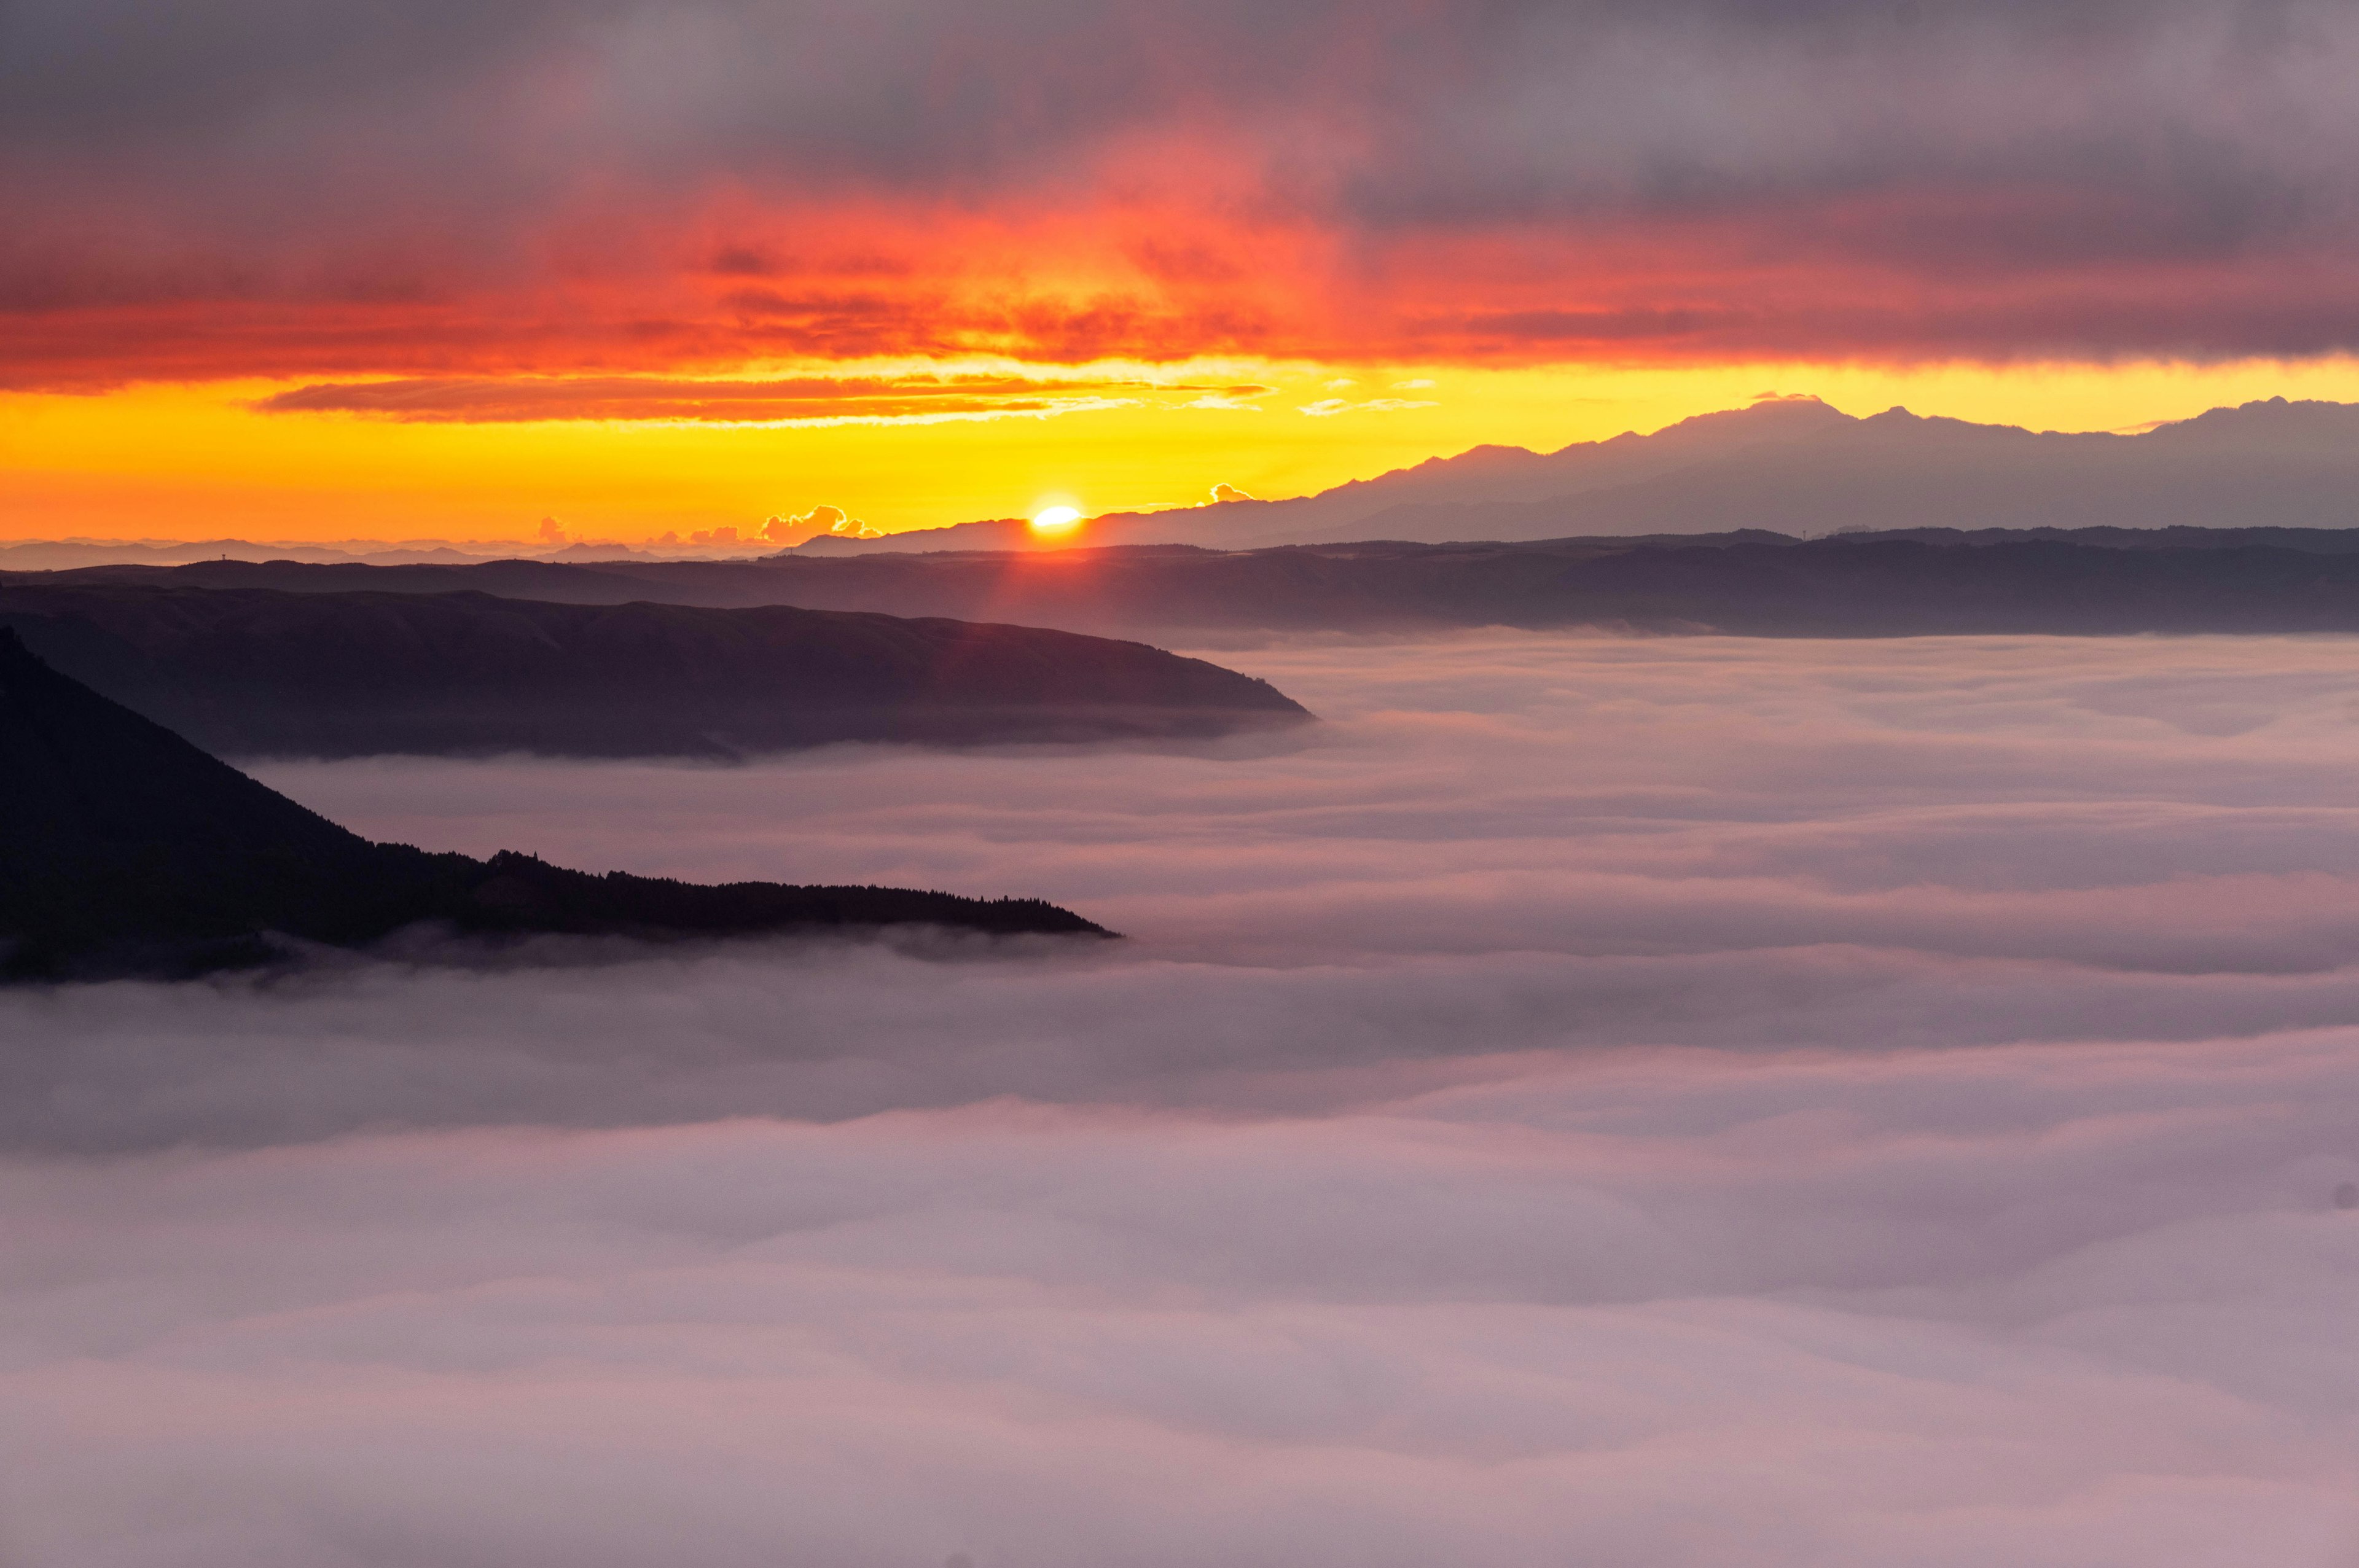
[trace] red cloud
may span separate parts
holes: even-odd
[[[1049,412],[1145,392],[1199,393],[1212,389],[1198,384],[1098,380],[1057,381],[1021,377],[973,375],[925,378],[821,377],[762,380],[693,380],[651,376],[422,378],[308,385],[263,399],[255,406],[266,413],[348,413],[419,423],[504,423],[556,420],[679,420],[710,422],[763,422],[833,419],[899,419]]]
[[[752,362],[998,354],[1058,364],[1234,353],[1361,362],[2314,354],[2359,348],[2359,104],[2342,90],[2359,37],[2348,7],[2288,0],[2256,27],[2228,0],[1929,8],[1907,17],[1854,0],[1773,15],[1744,0],[1537,8],[1396,0],[1285,6],[1015,4],[984,24],[942,0],[916,0],[855,25],[835,11],[716,0],[691,27],[646,33],[575,5],[504,9],[496,16],[256,0],[158,40],[74,0],[23,0],[0,50],[0,384],[73,389],[141,378],[724,374]]]

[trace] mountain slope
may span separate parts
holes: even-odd
[[[1762,528],[1807,535],[1848,528],[2165,526],[2341,527],[2359,524],[2359,406],[2270,399],[2134,434],[2044,432],[1915,416],[1901,408],[1857,420],[1818,403],[1780,402],[1687,422],[1652,436],[1578,446],[1504,469],[1495,457],[1474,454],[1261,511],[1217,520],[1235,542],[1259,545],[1387,538],[1419,541],[1513,540]],[[1209,519],[1185,530],[1187,542],[1210,544]],[[1144,519],[1124,536],[1145,540],[1156,532]]]
[[[272,932],[332,945],[361,944],[424,920],[472,932],[690,935],[920,923],[999,933],[1104,933],[1089,921],[1038,901],[976,901],[935,892],[751,883],[708,887],[613,873],[598,878],[507,852],[485,860],[369,842],[290,801],[167,730],[43,665],[13,633],[0,629],[0,977],[190,972],[266,957]]]
[[[2359,522],[2359,411],[2333,405],[2261,405],[2204,416],[2208,429],[2171,425],[2140,435],[2039,433],[1889,412],[1787,443],[1760,443],[1629,484],[1519,503],[1447,501],[1395,506],[1322,531],[1317,537],[1525,538],[1764,528],[1805,535],[1845,529],[2230,525],[2341,528]]]
[[[1309,718],[1267,683],[1144,645],[1024,627],[788,608],[712,609],[640,602],[599,606],[555,604],[479,594],[299,593],[121,586],[0,587],[0,620],[59,668],[214,751],[241,755],[527,751],[562,755],[723,755],[846,741],[986,742],[1211,735]]]
[[[1243,501],[1142,514],[1110,514],[1091,522],[1084,542],[1099,546],[1132,544],[1189,544],[1219,548],[1375,536],[1355,530],[1364,520],[1411,507],[1521,503],[1634,483],[1761,445],[1806,440],[1857,421],[1814,398],[1777,398],[1740,408],[1694,416],[1650,435],[1625,434],[1602,441],[1575,443],[1548,454],[1493,444],[1335,487],[1316,495],[1282,501]],[[1050,550],[1062,546],[1033,537],[1021,519],[995,519],[858,540],[820,536],[795,548],[806,557],[989,550]]]
[[[1163,639],[1308,630],[1383,633],[1480,626],[1625,626],[1662,632],[1712,630],[1753,634],[1849,636],[2031,632],[2058,633],[2359,632],[2359,530],[2105,530],[2079,533],[1911,531],[1897,535],[1849,535],[1806,542],[1769,532],[1484,544],[1362,543],[1222,553],[1179,546],[1031,553],[876,556],[788,562],[748,570],[772,591],[810,603],[919,615],[1006,614],[1038,624]]]
[[[1602,441],[1575,443],[1545,454],[1511,447],[1485,446],[1447,459],[1435,459],[1363,481],[1350,481],[1306,499],[1204,508],[1198,515],[1236,539],[1248,533],[1256,545],[1418,535],[1361,533],[1358,526],[1371,518],[1397,516],[1412,508],[1518,505],[1642,484],[1691,467],[1761,449],[1810,443],[1858,422],[1815,398],[1779,398],[1689,418],[1649,435],[1626,433]],[[1123,531],[1125,543],[1160,539],[1160,531],[1144,521]],[[1169,541],[1214,545],[1217,537],[1192,531]],[[1161,513],[1160,518],[1177,520],[1189,514]]]
[[[1809,541],[1766,531],[1479,544],[1355,543],[1226,552],[1176,546],[783,559],[761,564],[636,568],[627,578],[588,568],[557,584],[537,579],[532,592],[775,601],[915,617],[1018,617],[1034,625],[1164,641],[1286,630],[1383,631],[1461,626],[1636,625],[1669,631],[1702,627],[1785,634],[1867,635],[1954,632],[2344,632],[2359,630],[2359,529],[2172,528],[1911,530],[1848,534]],[[277,565],[109,569],[148,580],[268,580],[291,600],[310,589],[336,600],[353,580],[343,568]],[[500,580],[495,568],[388,568],[381,577],[431,595],[461,583]],[[40,581],[91,582],[99,573],[71,573]]]

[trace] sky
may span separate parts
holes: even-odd
[[[15,0],[0,27],[0,537],[654,539],[838,508],[887,530],[1074,504],[1088,513],[1199,502],[1217,484],[1287,496],[1489,440],[1551,448],[1783,393],[2055,428],[2120,428],[2271,394],[2359,400],[2359,272],[2354,269],[2359,16],[2327,0],[1296,0],[755,3]]]
[[[729,767],[402,759],[268,765],[267,781],[365,832],[656,873],[859,879],[1054,897],[1128,933],[1123,943],[545,946],[530,967],[478,949],[414,946],[276,978],[7,991],[0,1015],[0,1563],[207,1568],[917,1564],[920,1568],[1422,1568],[1426,1564],[1985,1568],[2346,1568],[2359,1552],[2359,1142],[2358,820],[2347,783],[2357,676],[2347,639],[1916,639],[1875,643],[1487,633],[1393,644],[1319,638],[1222,654],[1327,719],[1291,734],[1164,752],[841,748]]]

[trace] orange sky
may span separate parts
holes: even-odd
[[[2359,400],[2358,16],[2293,0],[2260,27],[2224,0],[1908,6],[1849,0],[1493,5],[1476,0],[1016,0],[985,10],[932,0],[808,5],[552,0],[519,6],[268,0],[139,16],[114,0],[19,0],[0,23],[0,536],[536,539],[549,516],[570,536],[638,542],[835,505],[888,530],[1074,504],[1093,512],[1193,502],[1217,482],[1284,497],[1486,441],[1552,448],[1784,393],[2046,427],[2116,428],[2276,394]]]
[[[1077,411],[931,422],[788,426],[673,422],[412,423],[344,412],[257,414],[253,406],[286,386],[260,382],[143,385],[104,393],[0,396],[0,529],[11,537],[535,540],[541,517],[555,517],[570,537],[633,542],[727,526],[751,536],[766,518],[832,503],[886,530],[1032,512],[1063,501],[1094,513],[1198,501],[1217,482],[1266,497],[1296,494],[1488,440],[1549,448],[1743,403],[1761,391],[1815,392],[1854,413],[1904,404],[1921,412],[2060,428],[2114,428],[2276,394],[2359,401],[2359,362],[2340,359],[2207,366],[1884,367],[1798,363],[1666,368],[1219,365],[1223,382],[1271,387],[1224,407],[1189,407],[1202,395],[1139,386],[1077,394]]]

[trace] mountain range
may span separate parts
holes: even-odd
[[[799,557],[1181,543],[1223,549],[1377,540],[1437,543],[1771,530],[1806,538],[1850,529],[2167,527],[2343,528],[2359,523],[2359,405],[2268,398],[2125,431],[2060,432],[1918,415],[1898,407],[1860,418],[1810,396],[1778,396],[1686,419],[1649,434],[1629,433],[1543,451],[1489,444],[1297,498],[1105,514],[1074,535],[1044,539],[1021,518],[998,518],[875,536],[821,533],[793,548]],[[473,565],[729,568],[757,558],[753,542],[732,539],[725,546],[636,549],[607,544],[531,548],[436,540],[260,545],[236,538],[193,543],[62,540],[0,544],[0,574],[130,565],[169,566],[292,560],[342,568]]]
[[[1805,540],[1760,530],[1711,535],[1468,544],[1358,543],[1217,552],[1185,546],[1119,547],[1060,556],[995,554],[876,557],[810,562],[778,586],[806,601],[895,609],[904,613],[954,613],[981,601],[1033,623],[1124,632],[1177,641],[1309,631],[1393,634],[1494,626],[1790,636],[2359,633],[2359,530],[1978,532],[1927,530]]]
[[[1102,516],[1087,525],[1089,545],[1185,544],[1227,549],[1358,541],[1512,541],[1767,529],[1804,537],[1846,529],[2225,526],[2343,527],[2359,522],[2359,405],[2267,399],[2133,432],[2049,433],[1891,410],[1857,418],[1812,397],[1783,397],[1690,418],[1648,435],[1631,433],[1544,452],[1489,445],[1288,501],[1234,500],[1201,507]],[[866,540],[814,538],[799,550],[827,555],[1049,547],[1017,520],[1000,519]]]
[[[1201,644],[1294,631],[1414,632],[1499,625],[1536,628],[1585,626],[1772,635],[2359,632],[2359,529],[1903,529],[1805,539],[1770,531],[1460,544],[1350,543],[1223,552],[1185,546],[777,558],[766,562],[368,568],[216,562],[177,568],[114,568],[0,580],[0,621],[19,586],[40,582],[39,593],[129,588],[251,592],[267,583],[273,604],[299,598],[445,599],[460,589],[647,611],[641,600],[743,606],[783,603],[910,617],[1012,618],[1040,628]],[[240,658],[272,658],[266,624],[258,622]],[[332,643],[343,620],[323,610],[315,634]],[[1300,713],[1289,705],[1248,719],[1278,723]],[[356,582],[379,584],[379,594],[353,595]],[[651,676],[644,688],[655,703],[662,685]]]
[[[1081,916],[1036,900],[976,900],[936,892],[868,887],[806,887],[750,881],[710,887],[615,872],[594,876],[508,851],[486,860],[366,840],[277,794],[161,727],[47,666],[11,632],[0,629],[0,979],[190,973],[267,960],[288,936],[336,946],[364,944],[421,923],[495,937],[550,933],[663,938],[920,924],[996,934],[1108,935]]]
[[[1165,642],[1303,630],[1379,632],[1491,625],[1605,626],[1787,635],[1893,635],[1940,633],[2356,632],[2359,620],[2359,405],[2266,399],[2131,433],[2058,433],[1919,416],[1898,409],[1860,419],[1812,398],[1784,397],[1550,452],[1487,446],[1302,498],[1099,517],[1071,547],[1045,548],[1021,521],[1005,519],[866,541],[826,537],[757,562],[506,561],[464,566],[201,562],[174,568],[111,566],[53,573],[0,573],[0,618],[14,613],[16,589],[184,589],[370,596],[477,594],[570,605],[776,606],[991,622]],[[1189,684],[1190,702],[1275,721],[1276,692],[1253,700]],[[691,749],[734,732],[730,724],[679,721],[670,744]],[[100,684],[129,678],[92,661],[85,667]]]

